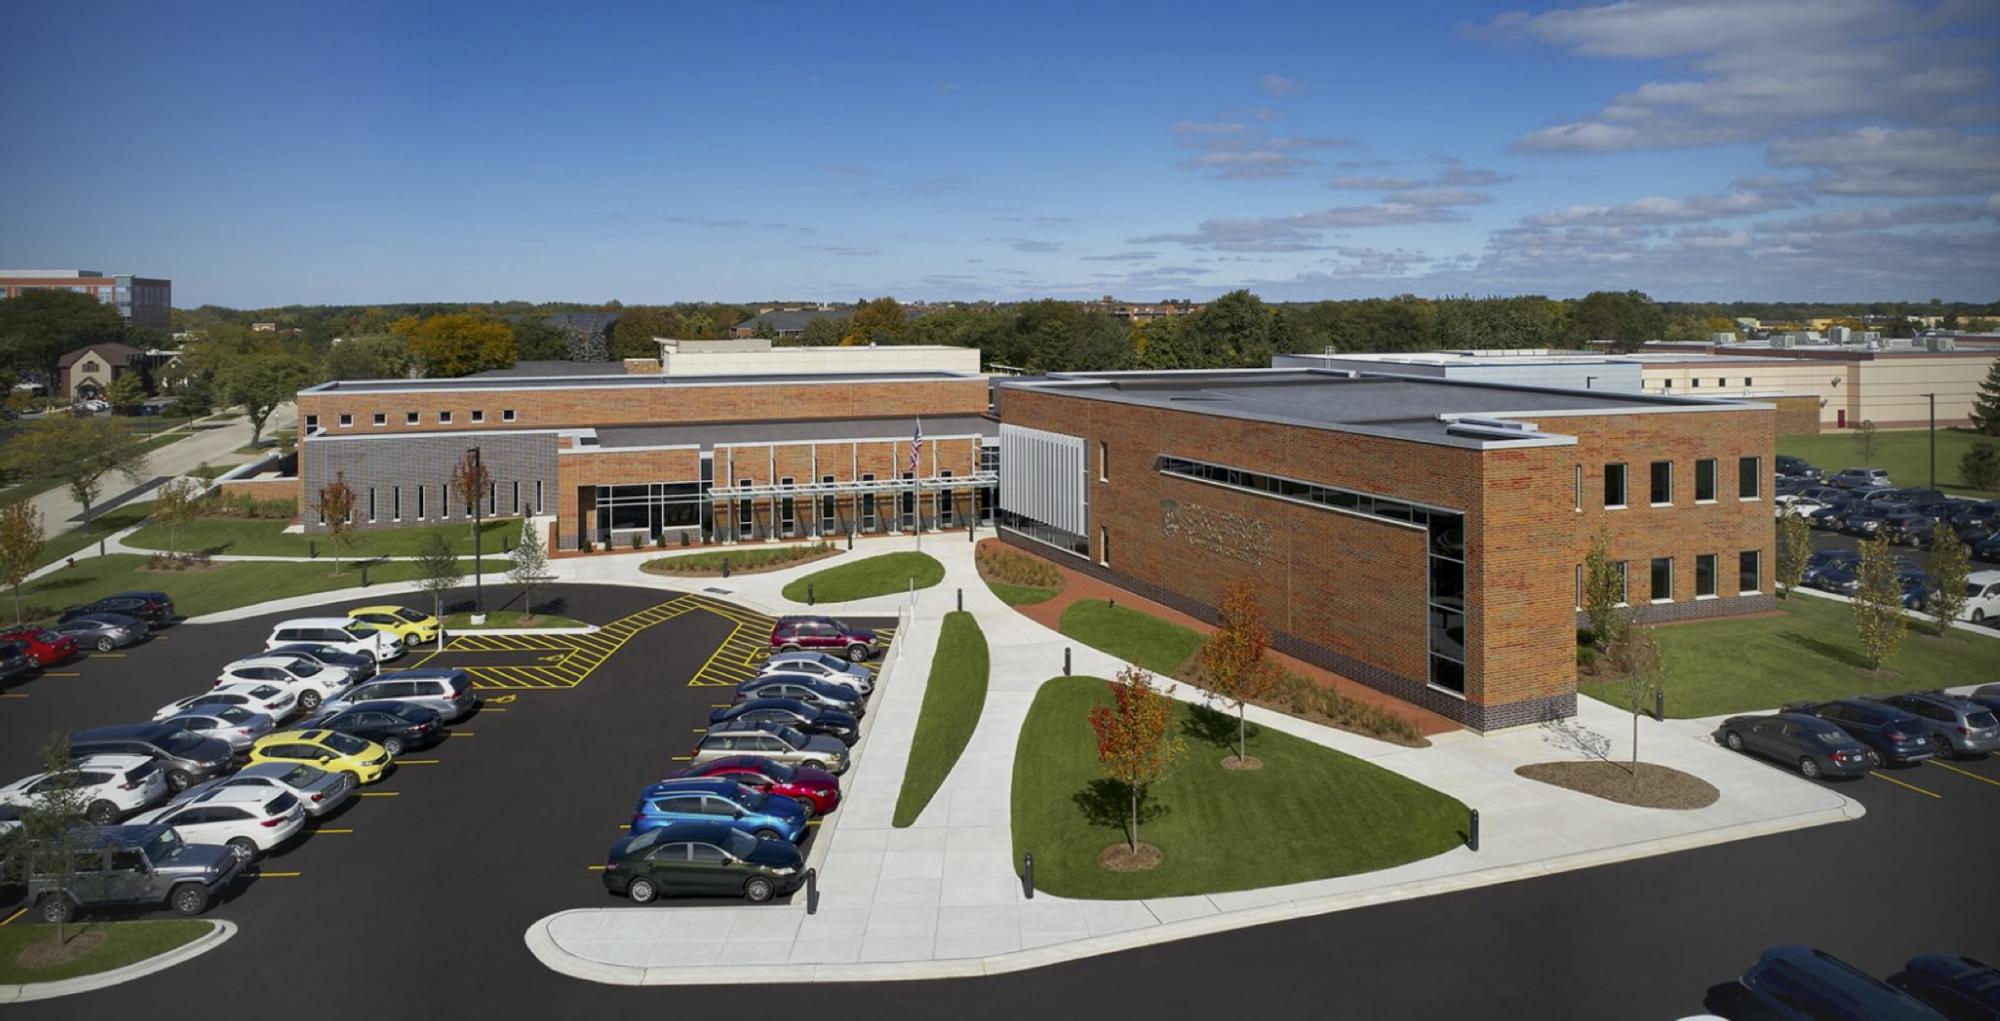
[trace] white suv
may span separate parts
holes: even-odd
[[[243,682],[260,682],[274,685],[296,693],[300,710],[311,713],[325,700],[339,696],[352,686],[352,676],[344,669],[321,666],[311,661],[287,656],[253,657],[226,665],[216,681],[217,686]]]
[[[345,617],[319,617],[288,620],[277,625],[264,643],[267,651],[286,644],[303,643],[332,646],[344,652],[371,656],[378,663],[396,659],[405,653],[404,645],[393,635]]]
[[[186,844],[225,844],[244,864],[284,843],[301,830],[307,817],[304,806],[293,793],[254,787],[219,787],[188,801],[174,803],[128,820],[133,825],[161,824],[174,827]]]
[[[84,757],[75,762],[79,784],[90,797],[85,813],[89,821],[101,825],[113,824],[126,814],[142,809],[164,798],[168,792],[165,777],[151,757],[119,754],[102,754]],[[47,773],[38,773],[0,788],[0,803],[20,808],[31,808],[37,795],[57,782],[58,778]]]

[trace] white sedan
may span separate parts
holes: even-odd
[[[157,721],[179,715],[198,706],[234,706],[268,715],[274,720],[281,720],[293,710],[297,703],[297,696],[285,687],[265,682],[235,682],[217,686],[207,691],[171,702],[157,709],[153,718]]]
[[[244,864],[284,843],[300,831],[306,820],[305,808],[293,793],[258,787],[220,787],[189,801],[174,803],[131,818],[130,825],[160,824],[175,827],[185,842],[192,844],[219,844],[227,846]]]
[[[1774,497],[1774,516],[1789,515],[1799,517],[1809,517],[1813,512],[1827,506],[1822,502],[1811,498],[1793,494]]]
[[[325,701],[346,692],[353,684],[352,675],[345,669],[324,666],[301,657],[281,656],[259,656],[236,661],[224,667],[216,682],[217,686],[240,682],[264,682],[284,688],[297,696],[299,709],[309,713],[314,711]]]

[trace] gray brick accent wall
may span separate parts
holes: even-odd
[[[407,434],[393,436],[314,439],[304,442],[300,466],[305,504],[300,515],[308,534],[325,530],[314,507],[319,489],[341,474],[354,493],[356,529],[399,527],[420,524],[418,487],[422,487],[422,521],[466,521],[470,516],[450,491],[450,478],[467,448],[478,445],[484,466],[498,493],[482,511],[486,517],[509,517],[556,505],[556,436],[553,432],[491,431],[476,436]],[[536,483],[541,484],[542,504],[535,504]],[[370,516],[371,490],[374,514]]]

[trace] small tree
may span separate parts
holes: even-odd
[[[1876,426],[1872,420],[1862,420],[1855,429],[1852,438],[1860,458],[1864,465],[1873,465],[1875,456],[1879,446],[1879,439]]]
[[[524,595],[523,611],[530,619],[535,615],[532,594],[535,587],[553,580],[549,572],[545,545],[539,533],[540,529],[531,522],[524,522],[520,541],[513,553],[513,564],[509,571],[510,580],[522,586]]]
[[[2000,489],[2000,446],[1983,440],[1977,442],[1960,457],[1960,478],[1967,486],[1985,490]],[[2000,361],[1996,361],[1996,366],[2000,366]]]
[[[1247,580],[1228,584],[1218,604],[1218,629],[1203,642],[1196,658],[1201,679],[1212,697],[1234,707],[1238,720],[1238,739],[1234,765],[1248,766],[1245,712],[1246,703],[1269,694],[1282,679],[1282,671],[1265,657],[1269,638],[1255,596]]]
[[[1878,670],[1895,654],[1907,631],[1908,621],[1902,599],[1903,591],[1899,579],[1898,565],[1891,557],[1886,536],[1879,535],[1859,543],[1858,588],[1852,602],[1852,613],[1863,653],[1871,668]]]
[[[76,878],[79,855],[86,849],[89,832],[83,821],[91,796],[68,752],[68,741],[62,733],[52,733],[42,747],[42,764],[48,780],[39,784],[19,816],[26,876],[38,876],[48,885],[43,897],[66,901]],[[66,941],[65,924],[69,911],[55,912],[55,936],[58,946]]]
[[[1093,707],[1088,720],[1096,735],[1098,760],[1106,777],[1126,787],[1129,807],[1128,847],[1135,855],[1139,849],[1139,806],[1145,788],[1161,779],[1187,755],[1183,740],[1169,732],[1174,701],[1153,683],[1152,674],[1135,667],[1126,667],[1108,684],[1114,705]]]
[[[47,417],[30,424],[9,439],[4,457],[8,468],[25,477],[63,479],[72,498],[81,506],[86,519],[108,473],[116,472],[135,482],[147,470],[148,458],[142,447],[134,442],[125,427],[107,416],[77,417],[64,415]]]
[[[21,622],[20,586],[35,569],[44,546],[44,533],[40,514],[28,500],[22,500],[0,508],[0,579],[12,589],[16,624]]]
[[[2000,436],[2000,361],[1994,361],[1981,384],[1973,407],[1969,413],[1970,422],[1974,429],[1987,436]]]
[[[1660,650],[1651,635],[1650,628],[1643,625],[1627,626],[1609,651],[1609,657],[1623,684],[1632,718],[1632,773],[1636,778],[1638,759],[1639,721],[1643,704],[1653,700],[1663,687],[1663,673]]]
[[[106,390],[105,397],[110,406],[121,411],[129,412],[141,406],[145,401],[147,394],[144,380],[137,372],[125,372],[112,381]]]
[[[177,477],[164,484],[158,490],[149,515],[153,521],[167,527],[170,557],[178,557],[177,529],[191,520],[195,514],[202,491],[200,485],[185,477]]]
[[[1932,589],[1927,595],[1927,610],[1936,616],[1936,634],[1943,635],[1950,633],[1950,626],[1962,613],[1968,598],[1969,551],[1948,522],[1940,520],[1934,525],[1931,536],[1930,580]]]
[[[435,617],[443,619],[442,595],[460,582],[463,572],[451,543],[440,530],[432,530],[423,538],[414,562],[418,573],[417,581],[419,588],[433,596]],[[444,630],[441,626],[438,631],[438,648],[443,649]]]
[[[468,535],[473,535],[477,527],[477,519],[472,517],[472,508],[484,497],[489,485],[490,475],[477,455],[473,450],[467,450],[455,466],[450,481],[453,491],[459,498],[462,506],[466,508],[469,520]]]
[[[1625,570],[1622,563],[1610,561],[1605,536],[1600,532],[1593,540],[1585,558],[1583,603],[1591,639],[1599,648],[1608,650],[1614,645],[1627,627],[1628,620],[1620,605],[1627,601]]]
[[[355,495],[352,489],[344,480],[344,472],[337,472],[335,480],[321,487],[317,493],[316,508],[333,546],[335,563],[334,574],[339,575],[341,568],[341,547],[356,527],[353,518]]]
[[[1781,595],[1789,598],[1791,591],[1800,585],[1812,551],[1810,524],[1805,517],[1785,512],[1779,519],[1775,569]]]

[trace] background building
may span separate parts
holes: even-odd
[[[0,297],[13,297],[25,290],[41,288],[60,288],[91,295],[103,303],[116,306],[121,316],[129,325],[167,329],[171,327],[171,282],[165,279],[136,277],[131,275],[108,275],[92,270],[0,270]]]

